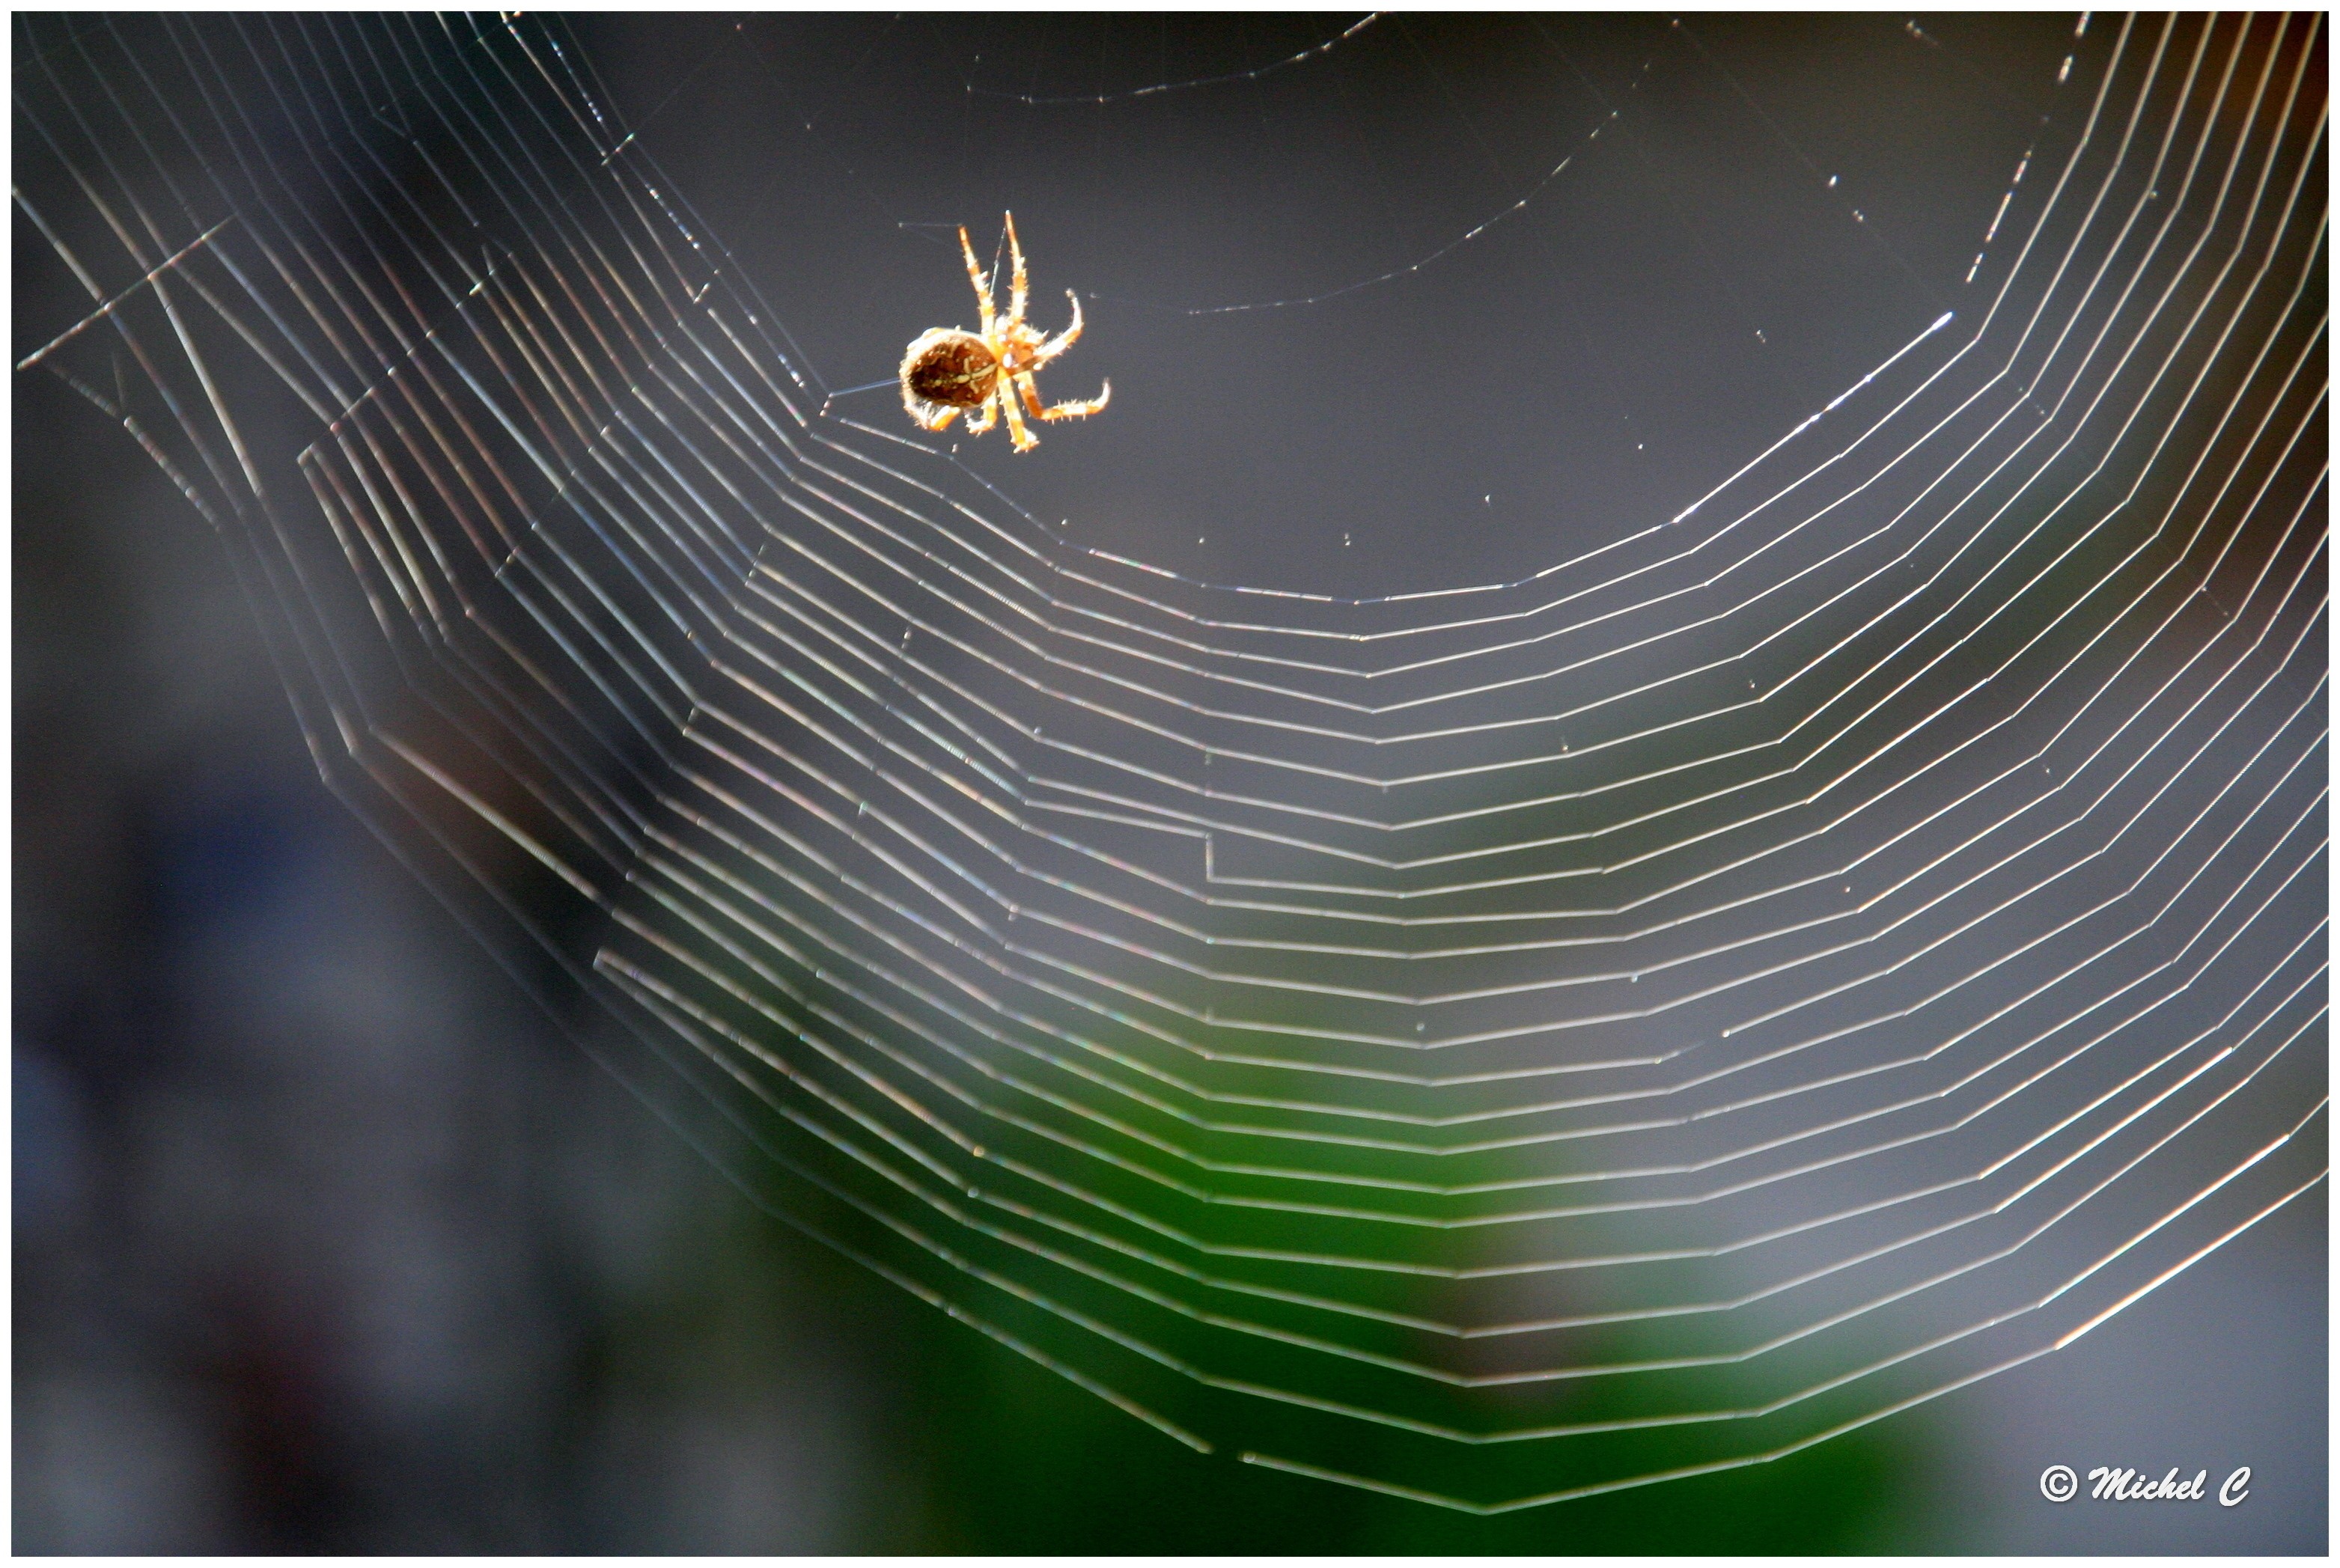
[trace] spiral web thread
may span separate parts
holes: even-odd
[[[1526,1506],[1784,1454],[2067,1345],[2323,1176],[2325,116],[2320,18],[2102,21],[2074,45],[2086,124],[2015,184],[1969,298],[1690,508],[1519,581],[1361,600],[1211,583],[1073,544],[915,432],[837,416],[725,253],[610,113],[574,39],[540,20],[291,17],[19,24],[19,208],[93,302],[84,323],[32,324],[24,364],[66,377],[159,461],[234,552],[322,773],[462,913],[557,997],[599,1003],[598,1050],[778,1212],[1192,1447],[1481,1512]]]

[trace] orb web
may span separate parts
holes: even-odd
[[[1190,1447],[1478,1511],[1522,1507],[1786,1454],[2067,1345],[2322,1178],[2324,1165],[2324,114],[2320,19],[2099,21],[2071,45],[2072,134],[2027,158],[1991,217],[1968,293],[1689,504],[1512,579],[1368,597],[1220,581],[1038,520],[952,450],[840,401],[613,108],[583,45],[557,21],[280,16],[19,22],[19,211],[91,299],[82,322],[27,324],[21,370],[65,377],[167,471],[234,556],[323,778],[645,1097],[777,1213]],[[1272,65],[1290,80],[1363,25]]]

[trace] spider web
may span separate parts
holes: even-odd
[[[67,378],[164,468],[233,552],[323,778],[559,1007],[615,1071],[779,1214],[1192,1448],[1481,1512],[1523,1507],[1786,1454],[2066,1345],[2321,1179],[2324,1167],[2324,112],[2320,19],[2084,21],[2061,65],[2059,109],[1969,235],[1973,284],[1740,448],[1691,494],[1485,581],[1353,593],[1259,581],[1019,499],[997,467],[845,401],[616,108],[585,40],[544,19],[283,18],[21,23],[18,210],[91,300],[83,321],[26,323],[21,365]],[[1387,23],[1098,87],[1099,110],[1187,103],[1264,76],[1294,93],[1396,26]],[[1307,303],[1441,266],[1484,222],[1378,275],[1170,304]],[[1028,227],[1039,298],[1078,275]],[[1000,112],[1055,113],[1028,82]]]

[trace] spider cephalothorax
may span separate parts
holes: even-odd
[[[1085,417],[1105,408],[1111,393],[1108,382],[1096,399],[1043,405],[1032,373],[1077,341],[1084,324],[1077,297],[1067,290],[1073,318],[1066,331],[1051,338],[1036,331],[1025,322],[1028,288],[1026,263],[1010,213],[1006,227],[1012,268],[1009,309],[1004,321],[996,317],[992,283],[979,267],[965,228],[959,230],[962,250],[978,303],[980,332],[950,328],[931,328],[908,344],[899,373],[906,410],[923,429],[941,432],[957,413],[967,412],[970,433],[984,434],[1005,414],[1016,451],[1022,452],[1038,444],[1024,422],[1026,413],[1039,422]]]

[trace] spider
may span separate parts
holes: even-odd
[[[958,232],[968,273],[977,295],[981,325],[980,333],[952,328],[929,328],[908,345],[899,371],[905,409],[921,428],[939,432],[958,413],[967,412],[968,432],[979,435],[991,430],[1004,412],[1016,452],[1026,452],[1039,443],[1025,423],[1025,413],[1039,422],[1086,417],[1105,408],[1110,397],[1109,381],[1095,399],[1042,404],[1032,374],[1074,343],[1084,328],[1078,298],[1067,290],[1073,318],[1065,332],[1049,338],[1026,323],[1028,285],[1026,263],[1010,213],[1005,224],[1012,264],[1011,299],[1005,321],[996,319],[992,278],[981,272],[964,225]]]

